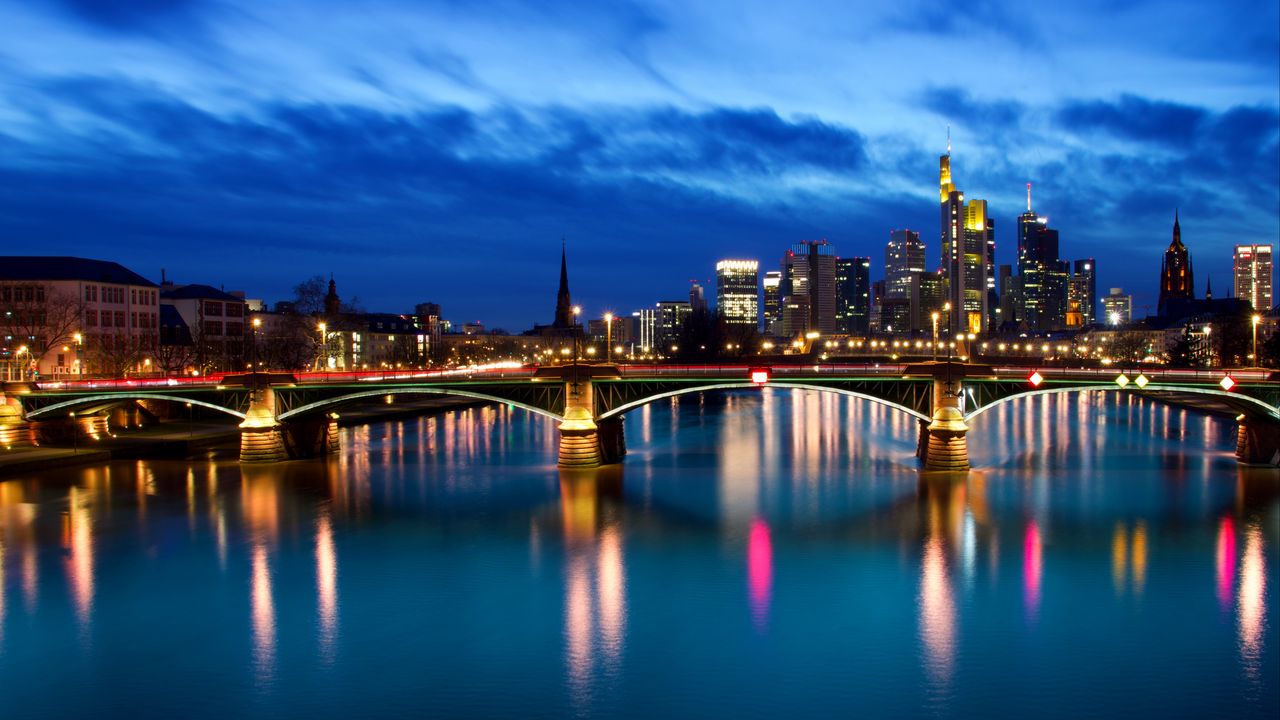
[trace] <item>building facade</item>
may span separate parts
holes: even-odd
[[[1233,267],[1234,291],[1235,297],[1250,302],[1255,312],[1268,313],[1273,307],[1272,282],[1272,245],[1268,244],[1235,245]]]
[[[834,247],[824,239],[815,241],[803,241],[794,245],[783,258],[782,269],[783,331],[789,337],[814,331],[826,334],[837,333],[836,310],[836,256]]]
[[[1132,296],[1123,293],[1122,288],[1111,288],[1109,293],[1102,301],[1104,316],[1103,322],[1108,326],[1125,325],[1132,321]]]
[[[837,324],[839,332],[866,335],[870,329],[870,266],[871,262],[869,257],[836,259]]]
[[[1027,209],[1018,219],[1018,265],[1020,283],[1019,292],[1019,319],[1026,329],[1036,332],[1046,332],[1061,329],[1065,324],[1066,287],[1065,282],[1067,275],[1063,270],[1059,256],[1059,231],[1048,227],[1048,218],[1034,212],[1031,205],[1030,185],[1028,185]]]
[[[758,260],[721,260],[716,265],[717,289],[717,311],[729,325],[758,328],[760,299],[759,289]]]
[[[1194,300],[1194,277],[1191,257],[1188,250],[1181,240],[1179,219],[1176,210],[1172,241],[1163,256],[1161,270],[1159,299],[1157,312],[1159,316],[1167,316],[1177,307]]]

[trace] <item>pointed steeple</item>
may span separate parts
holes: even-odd
[[[324,300],[324,311],[327,316],[333,316],[339,314],[341,307],[340,299],[336,290],[336,284],[331,272],[331,275],[328,286],[328,291]]]
[[[1205,300],[1212,300],[1213,298],[1212,288],[1211,281],[1211,276],[1207,276]]]
[[[574,320],[572,310],[572,303],[568,283],[565,244],[562,237],[562,250],[559,286],[557,294],[555,315],[553,324],[554,328],[570,328],[574,326]]]
[[[1173,237],[1170,245],[1170,249],[1181,247],[1182,243],[1180,237],[1180,227],[1178,213],[1178,209],[1175,207],[1175,222],[1173,228]]]

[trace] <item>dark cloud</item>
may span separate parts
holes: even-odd
[[[152,34],[166,28],[193,22],[202,9],[208,4],[207,0],[56,0],[56,4],[80,21],[99,28],[116,32]]]
[[[956,87],[930,87],[921,93],[919,100],[925,108],[944,118],[970,127],[975,133],[979,132],[989,134],[1017,127],[1022,120],[1025,112],[1025,107],[1020,103],[1012,101],[980,101],[973,98],[966,90]]]
[[[1197,136],[1206,120],[1208,112],[1201,108],[1161,101],[1155,101],[1132,95],[1125,95],[1116,101],[1078,101],[1066,103],[1056,114],[1056,120],[1064,129],[1078,133],[1099,131],[1125,139],[1158,144],[1186,146]]]

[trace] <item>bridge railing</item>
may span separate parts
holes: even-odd
[[[1030,376],[1034,372],[1038,372],[1042,377],[1095,378],[1102,380],[1113,380],[1123,373],[1131,378],[1140,372],[1153,381],[1160,381],[1202,383],[1218,383],[1224,376],[1229,375],[1236,381],[1266,381],[1271,377],[1272,371],[1264,369],[1222,369],[1212,370],[1115,366],[1103,368],[1060,368],[1032,366],[994,367],[993,372],[998,376],[1006,376],[1011,379]]]

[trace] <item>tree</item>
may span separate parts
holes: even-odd
[[[60,291],[49,285],[25,283],[6,283],[0,286],[0,319],[5,335],[12,337],[17,345],[27,347],[32,365],[38,365],[53,349],[74,342],[75,335],[81,332],[85,306],[82,298],[77,294]]]
[[[1168,363],[1171,367],[1182,368],[1190,368],[1194,363],[1194,352],[1191,334],[1191,329],[1190,325],[1185,325],[1183,333],[1169,351]]]

